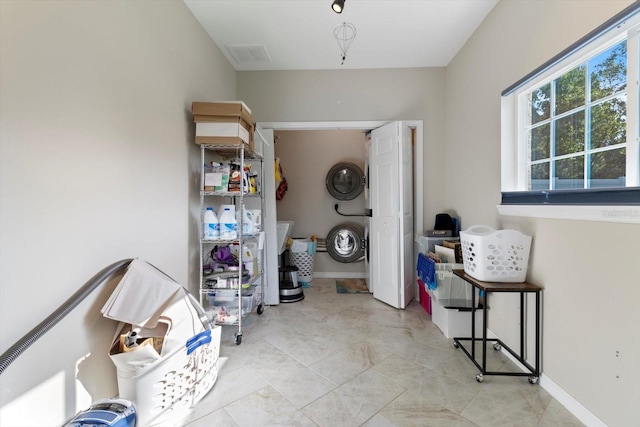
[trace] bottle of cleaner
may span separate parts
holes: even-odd
[[[237,211],[237,220],[239,224],[242,224],[242,230],[244,234],[249,234],[254,233],[254,222],[253,217],[251,211],[243,207]]]
[[[204,219],[204,239],[220,239],[220,223],[218,218],[212,208],[208,207],[205,212]]]
[[[242,258],[245,268],[248,273],[250,277],[254,277],[256,274],[253,254],[251,250],[250,250],[248,246],[243,246],[243,251]]]
[[[218,212],[218,216],[220,219],[226,208],[230,208],[229,209],[232,215],[236,216],[236,208],[234,204],[222,204]]]
[[[219,219],[220,225],[220,238],[225,240],[229,240],[236,239],[238,235],[237,230],[237,221],[234,215],[229,207],[225,207],[223,212]]]

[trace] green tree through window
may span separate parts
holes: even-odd
[[[626,167],[627,59],[627,44],[625,40],[594,56],[584,63],[531,91],[528,97],[529,107],[528,145],[529,159],[529,190],[576,188],[620,187],[625,185]]]

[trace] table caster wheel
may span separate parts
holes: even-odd
[[[260,315],[264,312],[264,304],[262,303],[260,303],[257,308],[257,314]]]
[[[458,347],[459,349],[459,343],[455,341],[453,343],[453,347],[457,349]]]
[[[236,345],[240,345],[242,342],[242,334],[237,333],[233,336],[235,336],[235,343]]]
[[[537,384],[539,378],[536,376],[529,376],[528,379],[529,383],[532,384]]]
[[[476,377],[476,381],[481,383],[482,381],[483,383],[483,376],[482,374],[478,374]]]
[[[498,343],[494,343],[493,345],[493,349],[496,351],[500,351],[502,349],[502,345]]]

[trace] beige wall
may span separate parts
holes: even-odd
[[[254,119],[258,122],[368,121],[423,120],[424,134],[424,156],[422,160],[424,167],[424,217],[428,219],[425,225],[431,225],[437,213],[452,208],[445,205],[444,184],[444,142],[445,68],[415,69],[349,70],[327,71],[296,71],[238,72],[238,97],[251,105]]]
[[[278,220],[294,221],[293,236],[309,238],[312,234],[324,238],[334,226],[346,222],[353,222],[364,226],[364,217],[344,217],[335,212],[334,204],[339,202],[341,213],[362,214],[365,207],[364,192],[351,201],[339,201],[331,196],[326,188],[325,181],[327,173],[337,162],[352,162],[364,170],[365,152],[365,134],[360,130],[308,130],[306,131],[278,131],[275,147],[276,156],[280,158],[281,164],[285,172],[289,189],[282,201],[277,201],[277,212]],[[332,273],[358,273],[363,276],[365,272],[364,262],[342,263],[334,260],[325,252],[317,252],[314,257],[314,275],[327,275],[337,277]]]
[[[236,73],[181,1],[22,1],[2,0],[0,4],[0,236],[0,345],[2,352],[48,315],[102,268],[121,259],[140,257],[157,266],[186,287],[197,269],[199,151],[193,142],[194,130],[190,110],[192,100],[235,100]],[[99,312],[110,290],[104,285],[53,330],[42,338],[2,374],[0,425],[58,425],[96,399],[117,394],[114,366],[106,355],[117,324],[103,319]]]
[[[595,222],[507,217],[499,217],[495,207],[500,201],[500,95],[501,91],[628,5],[632,1],[501,1],[446,69],[446,125],[447,205],[455,206],[461,215],[463,225],[480,224],[517,229],[534,236],[528,280],[544,286],[543,371],[546,376],[608,425],[624,427],[640,423],[640,326],[640,311],[637,307],[640,296],[640,266],[638,262],[640,225]],[[518,327],[516,317],[517,301],[497,297],[491,305],[490,329],[501,337],[517,345]]]

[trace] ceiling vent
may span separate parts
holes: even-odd
[[[236,63],[240,64],[251,63],[270,63],[271,61],[267,52],[263,45],[255,44],[247,44],[245,45],[225,45],[226,50]]]

